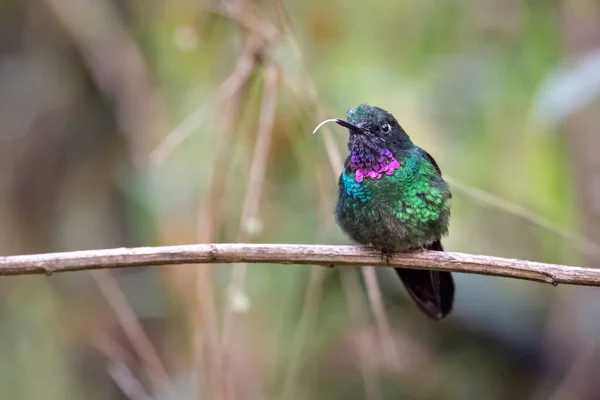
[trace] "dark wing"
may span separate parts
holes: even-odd
[[[435,159],[425,150],[421,148],[420,148],[422,155],[433,165],[437,172],[440,177],[442,177],[442,173],[441,169]],[[449,198],[452,198],[452,194],[450,192],[449,194]]]
[[[434,158],[428,152],[421,148],[420,150],[425,158],[428,159],[435,168],[439,175],[442,176],[442,172],[439,166]]]

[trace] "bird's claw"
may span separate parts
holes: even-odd
[[[387,265],[389,266],[391,259],[392,261],[393,256],[392,252],[386,249],[382,249],[381,252],[381,260],[383,261],[385,260]]]

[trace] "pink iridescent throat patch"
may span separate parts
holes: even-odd
[[[367,177],[372,179],[379,180],[384,174],[389,176],[394,174],[395,171],[401,167],[400,162],[395,159],[392,153],[388,149],[380,150],[377,158],[372,154],[361,153],[357,154],[353,153],[351,157],[350,169],[355,173],[355,181],[360,183]]]

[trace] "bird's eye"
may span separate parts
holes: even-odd
[[[381,126],[381,131],[385,133],[388,133],[391,129],[389,124],[385,123]]]

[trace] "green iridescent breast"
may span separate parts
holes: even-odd
[[[341,179],[347,199],[347,206],[354,208],[366,208],[368,212],[381,206],[389,210],[401,221],[421,223],[425,224],[436,221],[449,212],[451,201],[446,183],[439,176],[434,166],[427,160],[423,158],[416,147],[416,150],[401,158],[401,167],[391,176],[384,175],[379,179],[364,179],[361,183],[356,182],[354,173],[346,170],[342,173]]]

